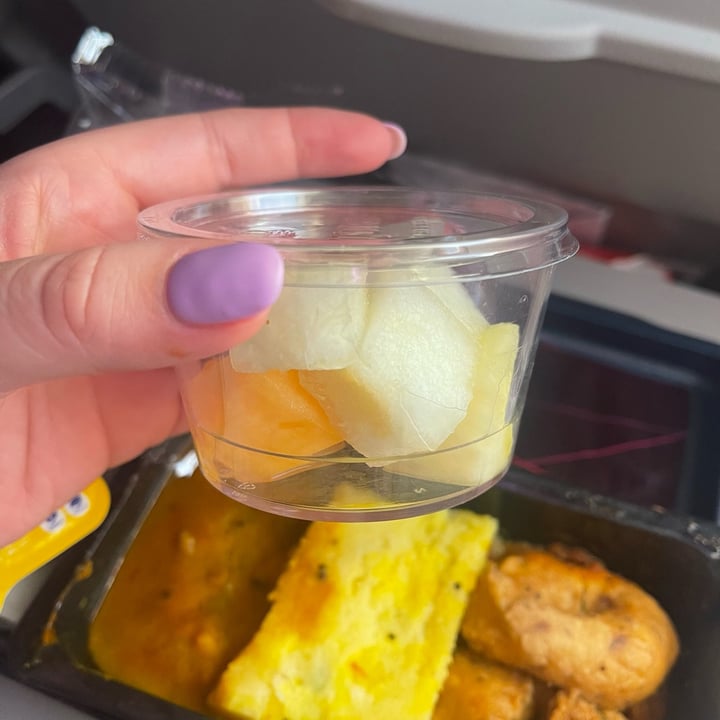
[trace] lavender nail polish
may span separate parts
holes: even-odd
[[[279,297],[283,281],[283,262],[277,251],[270,246],[248,243],[237,243],[228,245],[216,246],[191,253],[183,257],[171,268],[167,280],[167,300],[172,313],[183,322],[191,324],[211,324],[233,321],[251,316],[271,305]]]

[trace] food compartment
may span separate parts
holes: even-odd
[[[714,717],[720,709],[720,699],[714,689],[712,657],[720,648],[720,591],[717,528],[664,514],[640,509],[512,471],[503,483],[465,507],[497,517],[503,538],[541,544],[560,543],[580,547],[602,559],[609,569],[635,581],[652,594],[669,614],[679,634],[681,653],[662,691],[646,709],[652,718]],[[13,636],[15,672],[25,681],[114,719],[203,717],[208,709],[186,695],[181,706],[107,678],[99,669],[92,651],[108,671],[108,657],[98,656],[98,628],[112,629],[114,625],[130,621],[124,631],[146,647],[152,647],[152,624],[143,623],[143,604],[149,597],[126,582],[131,594],[113,599],[112,580],[133,573],[133,554],[157,553],[156,589],[161,592],[162,578],[169,565],[159,530],[163,513],[167,516],[173,500],[173,488],[191,480],[178,477],[194,459],[194,453],[174,453],[180,464],[166,462],[168,456],[146,463],[109,524],[78,565],[74,576],[60,593],[52,613],[49,604],[36,603]],[[234,603],[198,616],[195,602],[195,620],[181,623],[182,606],[169,615],[170,640],[194,637],[197,654],[217,652],[217,624],[231,605],[234,618],[241,624],[243,613]],[[218,504],[214,511],[212,495],[208,496],[206,520],[223,529],[241,521],[238,513],[258,513],[217,495]],[[192,526],[193,518],[184,517],[185,536],[173,525],[173,551],[191,554],[202,540],[202,526]],[[263,598],[282,562],[255,565],[265,573],[257,599],[255,624],[266,608]],[[193,588],[189,575],[174,580],[187,588],[186,609],[208,589],[206,576]],[[307,527],[303,521],[265,516],[286,524],[288,545]],[[216,674],[243,641],[236,634],[234,647],[215,654],[216,664],[207,671]],[[174,651],[171,645],[162,642],[162,625],[156,628],[158,656]],[[142,670],[147,657],[134,659],[136,677],[152,678],[152,669]],[[227,551],[227,535],[221,532],[215,551],[218,557]],[[120,656],[114,660],[125,668],[124,677],[132,658]],[[219,567],[207,567],[209,577],[218,577]],[[198,518],[202,517],[201,506],[192,508]],[[210,687],[218,677],[203,680]]]

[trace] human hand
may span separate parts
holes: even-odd
[[[259,245],[232,245],[207,252],[207,241],[136,241],[137,211],[162,201],[244,185],[254,185],[305,177],[330,177],[371,171],[404,150],[404,137],[399,130],[363,115],[330,109],[239,109],[153,120],[86,133],[47,145],[8,161],[0,169],[0,547],[23,534],[107,469],[186,429],[173,366],[182,360],[213,355],[247,338],[258,329],[282,285],[282,263],[275,251]],[[217,289],[230,272],[236,280],[218,296]]]

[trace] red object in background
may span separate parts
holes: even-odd
[[[617,259],[630,257],[631,253],[612,248],[596,245],[582,245],[579,253],[584,256],[598,261],[610,263]]]
[[[649,256],[596,245],[581,245],[579,255],[591,260],[607,264],[617,269],[625,270],[629,273],[640,272],[644,274],[652,274],[659,280],[669,282],[673,280],[673,274],[671,270],[659,261]]]

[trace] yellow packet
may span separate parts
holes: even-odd
[[[0,549],[0,608],[1,610],[9,593],[17,583],[50,561],[97,529],[107,516],[110,506],[110,491],[103,478],[97,478],[93,483],[63,506],[54,512],[39,525],[17,540]]]

